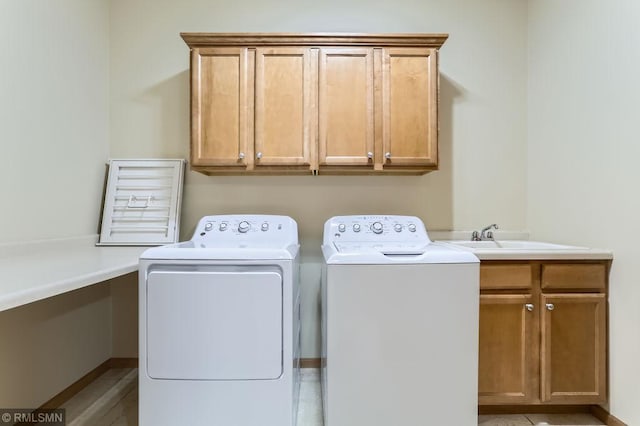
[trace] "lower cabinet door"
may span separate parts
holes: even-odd
[[[538,334],[534,328],[539,309],[533,302],[532,295],[480,295],[479,336],[479,381],[478,385],[479,395],[478,401],[480,405],[503,404],[524,404],[536,400],[538,356],[539,347],[538,340],[533,337]]]
[[[596,404],[606,402],[606,294],[542,294],[541,299],[541,331],[542,335],[541,358],[541,377],[542,387],[541,398],[543,403],[574,404]]]

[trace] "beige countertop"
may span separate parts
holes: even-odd
[[[608,260],[613,258],[613,253],[609,250],[549,243],[536,241],[520,240],[498,240],[495,245],[491,241],[484,242],[480,242],[477,247],[469,247],[475,244],[468,240],[440,240],[436,242],[461,250],[473,252],[480,260]],[[504,242],[504,247],[501,247],[501,242]]]

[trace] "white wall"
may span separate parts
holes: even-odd
[[[619,0],[608,2],[597,0],[538,0],[529,2],[529,16],[528,215],[528,224],[534,238],[611,249],[615,252],[610,279],[610,408],[612,413],[630,425],[640,424],[640,388],[638,384],[640,377],[640,285],[637,240],[640,233],[639,169],[640,147],[638,127],[640,120],[640,85],[638,79],[640,75],[640,3],[636,0]]]
[[[3,197],[0,212],[0,242],[7,242],[96,234],[108,146],[108,0],[56,0],[50,1],[28,0],[1,0],[0,5],[0,130],[0,193]]]
[[[108,94],[108,0],[0,0],[0,186],[0,243],[96,234],[109,141]],[[76,291],[0,313],[0,378],[0,407],[36,408],[111,356],[111,302],[108,284]]]
[[[291,215],[298,221],[303,247],[303,297],[304,317],[303,356],[318,356],[317,292],[319,279],[319,245],[324,221],[333,215],[381,212],[421,216],[429,229],[475,229],[496,221],[504,229],[521,230],[525,227],[526,175],[526,0],[457,0],[341,1],[187,0],[179,2],[159,2],[152,0],[112,0],[110,12],[110,118],[110,144],[112,157],[189,157],[189,49],[180,37],[179,32],[379,32],[442,32],[451,34],[441,51],[441,131],[440,150],[441,170],[421,177],[353,177],[337,176],[251,177],[209,177],[195,173],[187,173],[183,209],[182,239],[189,239],[198,218],[207,214],[255,212]]]
[[[197,31],[226,32],[276,31],[441,32],[452,34],[441,50],[442,76],[442,166],[440,171],[421,177],[208,177],[194,173],[188,175],[185,195],[183,237],[188,238],[197,220],[204,214],[243,211],[288,213],[299,221],[302,238],[320,240],[323,221],[334,214],[374,211],[406,212],[420,215],[431,229],[474,228],[495,221],[509,229],[523,229],[525,222],[526,53],[526,1],[505,0],[477,2],[472,0],[444,1],[440,0],[387,2],[377,1],[265,1],[261,0],[157,2],[152,0],[111,0],[111,150],[114,157],[187,157],[189,142],[189,50],[178,33]],[[292,192],[298,201],[291,202]]]

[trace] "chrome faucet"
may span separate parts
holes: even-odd
[[[480,230],[480,234],[478,231],[473,231],[471,240],[474,241],[478,241],[493,240],[493,233],[489,230],[494,229],[499,229],[498,225],[496,224],[492,224]]]

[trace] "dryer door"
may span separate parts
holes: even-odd
[[[151,270],[147,277],[147,316],[146,320],[147,338],[147,370],[150,377],[156,379],[215,380],[277,379],[282,373],[282,276],[279,268],[251,267],[221,268],[208,270],[201,268],[191,270]]]

